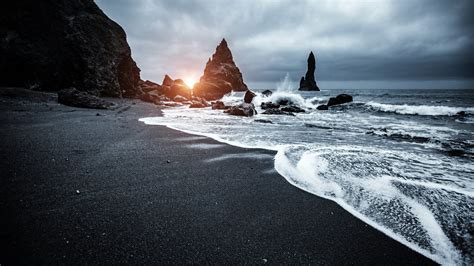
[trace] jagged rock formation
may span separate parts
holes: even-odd
[[[222,98],[222,96],[232,91],[245,91],[248,89],[246,84],[243,81],[242,75],[239,69],[235,64],[230,50],[225,39],[223,39],[216,49],[216,51],[207,63],[205,68],[204,73],[199,82],[194,85],[193,92],[194,95],[210,100]]]
[[[310,54],[307,61],[308,67],[307,66],[307,71],[304,77],[301,78],[300,82],[300,86],[299,90],[306,91],[319,91],[319,89],[316,83],[315,78],[316,61],[313,52],[310,52]]]
[[[145,93],[152,91],[158,91],[161,89],[161,85],[158,84],[152,81],[148,80],[145,81],[141,80],[140,80],[138,84],[139,87],[142,92]]]
[[[116,23],[107,17],[92,0],[17,0],[6,3],[0,10],[0,85],[7,86],[35,87],[46,90],[57,90],[72,87],[97,95],[121,97],[130,97],[138,95],[139,69],[131,57],[131,53],[124,30]]]
[[[256,95],[255,93],[250,90],[247,90],[244,96],[244,102],[247,103],[251,103],[253,99]]]
[[[189,99],[191,98],[191,90],[185,83],[182,79],[178,79],[174,80],[170,77],[167,75],[165,75],[161,86],[158,90],[159,93],[164,95],[172,99],[179,95]]]

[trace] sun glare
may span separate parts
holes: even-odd
[[[192,89],[195,83],[196,83],[196,79],[192,77],[188,77],[184,79],[184,81],[189,87],[190,88]]]

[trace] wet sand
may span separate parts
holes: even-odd
[[[187,134],[160,126],[149,126],[137,120],[142,117],[161,115],[160,109],[155,106],[135,100],[115,100],[120,106],[114,110],[92,110],[69,107],[55,103],[55,94],[33,93],[14,93],[10,90],[0,89],[1,152],[0,170],[1,245],[6,248],[1,252],[0,264],[136,264],[181,263],[284,264],[432,264],[433,262],[367,225],[350,214],[334,203],[305,192],[291,185],[273,169],[273,152],[254,149],[244,149],[219,143],[211,139]]]

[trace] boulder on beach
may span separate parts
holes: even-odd
[[[233,60],[233,56],[224,38],[217,47],[215,52],[208,61],[205,68],[203,76],[201,76],[200,81],[194,85],[193,90],[194,95],[210,100],[220,99],[226,94],[232,91],[245,91],[248,89],[246,84],[244,83],[242,75],[239,69]]]
[[[340,94],[335,97],[331,97],[328,101],[327,105],[328,107],[336,105],[344,104],[345,103],[351,102],[353,101],[353,97],[351,95],[345,94]]]
[[[251,103],[253,99],[256,95],[255,93],[250,90],[247,90],[244,96],[244,102],[247,103]]]
[[[320,90],[316,83],[315,78],[316,61],[313,52],[311,51],[308,58],[307,63],[307,71],[304,77],[301,78],[300,82],[300,86],[299,90],[304,91],[318,91]]]
[[[173,99],[174,102],[184,102],[188,100],[188,99],[180,95],[176,95]]]
[[[305,110],[297,106],[293,105],[288,105],[290,106],[285,106],[281,108],[282,111],[287,112],[296,113],[300,113],[305,112]]]
[[[222,101],[216,101],[216,102],[212,104],[212,109],[215,110],[219,110],[228,109],[229,107],[230,106],[226,106]]]
[[[208,107],[207,105],[201,102],[194,102],[190,104],[189,107],[190,108],[203,108]]]
[[[255,115],[258,113],[257,112],[254,105],[251,103],[244,103],[234,106],[232,106],[228,109],[223,112],[230,114],[228,115],[243,116],[250,117]]]
[[[161,86],[158,84],[149,80],[143,81],[144,80],[140,80],[138,84],[140,91],[141,94],[147,93],[153,91],[157,91],[157,92],[161,90]]]
[[[316,109],[319,110],[328,110],[328,105],[319,105],[319,107],[318,105]]]
[[[262,102],[261,104],[261,108],[265,110],[266,109],[273,109],[277,108],[276,109],[280,108],[280,104],[275,103],[271,102]]]
[[[277,99],[277,104],[282,105],[287,105],[292,103],[287,99],[279,99],[278,101]]]
[[[271,108],[266,110],[261,114],[272,115],[287,115],[294,116],[294,114],[290,112],[287,112],[277,108]]]
[[[65,105],[76,107],[96,109],[107,109],[115,105],[105,100],[93,95],[80,91],[75,88],[69,88],[58,91],[58,102]]]
[[[138,84],[140,77],[140,70],[131,56],[131,51],[126,39],[126,34],[122,28],[103,13],[93,0],[80,0],[30,1],[21,0],[11,1],[2,6],[0,34],[0,82],[3,86],[32,87],[55,91],[71,87],[94,95],[118,97],[133,97],[140,94]]]
[[[264,90],[262,93],[262,95],[267,96],[267,97],[272,95],[274,93],[270,90]]]

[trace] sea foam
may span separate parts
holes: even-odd
[[[366,105],[377,110],[385,112],[391,112],[399,114],[408,115],[414,115],[437,116],[450,116],[458,114],[460,112],[464,112],[468,114],[474,114],[474,108],[464,107],[435,106],[421,105],[408,105],[406,104],[402,105],[386,104],[374,102],[367,102]]]

